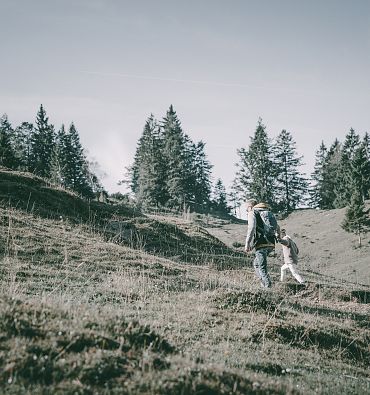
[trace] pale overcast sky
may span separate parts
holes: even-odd
[[[306,171],[312,171],[315,152],[322,139],[329,146],[337,136],[341,141],[352,126],[360,134],[370,130],[370,0],[196,0],[148,1],[142,0],[0,0],[0,29],[1,49],[0,72],[0,114],[7,113],[13,127],[24,121],[33,121],[41,102],[55,128],[73,121],[90,156],[96,159],[108,175],[102,182],[110,192],[125,190],[116,184],[132,161],[138,139],[151,112],[160,120],[170,105],[174,106],[184,130],[194,141],[205,140],[208,157],[214,167],[214,179],[221,177],[228,187],[235,176],[236,149],[248,145],[260,116],[270,136],[274,138],[283,128],[291,132],[306,163]]]

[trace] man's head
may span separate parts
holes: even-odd
[[[248,213],[257,203],[258,202],[254,199],[250,199],[245,202],[247,211]]]

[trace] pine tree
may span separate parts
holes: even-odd
[[[16,153],[18,164],[18,169],[22,171],[29,171],[30,169],[31,142],[31,137],[33,133],[33,125],[28,122],[22,122],[22,124],[15,129],[14,134],[14,142],[13,140],[15,155]]]
[[[201,141],[196,144],[194,143],[186,135],[187,143],[187,147],[185,155],[187,161],[186,168],[188,169],[186,201],[191,203],[190,206],[197,211],[207,211],[210,203],[211,187],[211,181],[210,179],[212,166],[208,160],[205,151],[205,143]]]
[[[351,177],[349,181],[348,181],[352,191],[355,190],[361,195],[363,202],[368,197],[370,182],[370,163],[367,156],[366,147],[365,142],[362,142],[356,150],[350,163],[350,173]]]
[[[266,131],[266,127],[262,124],[262,120],[259,119],[255,133],[251,140],[250,144],[248,149],[242,148],[237,151],[241,161],[238,165],[238,170],[236,176],[236,184],[239,192],[246,198],[253,198],[268,203],[275,208],[274,191],[274,181],[276,172],[272,158],[272,146]]]
[[[55,144],[55,134],[53,125],[49,124],[48,118],[42,105],[41,105],[36,118],[36,127],[31,137],[30,170],[41,177],[50,178],[51,174],[51,166]]]
[[[369,161],[370,159],[370,136],[368,132],[366,132],[363,139],[363,145],[364,143],[366,154]]]
[[[89,198],[93,197],[93,192],[89,180],[88,167],[88,163],[81,144],[78,132],[73,123],[72,123],[69,128],[68,134],[64,132],[64,125],[59,133],[59,148],[57,154],[59,158],[59,165],[61,174],[62,184],[66,187],[85,197]]]
[[[57,185],[64,186],[63,173],[64,168],[63,159],[63,148],[65,145],[66,138],[66,134],[64,125],[63,123],[56,136],[55,143],[52,156],[51,167],[51,171],[50,178],[53,183]]]
[[[230,213],[230,207],[228,206],[226,189],[221,179],[218,179],[215,184],[212,201],[215,211],[223,215],[229,215]]]
[[[359,191],[355,191],[351,198],[350,204],[346,211],[345,218],[341,225],[344,230],[351,233],[355,233],[358,237],[358,242],[360,248],[362,243],[361,235],[370,231],[370,221],[369,210],[365,210],[365,208],[361,194]]]
[[[231,204],[233,212],[233,213],[236,217],[240,217],[241,215],[240,210],[240,206],[243,199],[243,196],[241,191],[239,187],[237,179],[235,178],[232,183],[231,188],[231,190],[229,194],[229,200]]]
[[[163,121],[163,155],[166,164],[167,174],[166,184],[169,197],[167,204],[171,207],[180,208],[188,204],[190,192],[188,189],[189,169],[186,153],[186,139],[179,120],[174,110],[172,105],[171,105]]]
[[[335,191],[338,176],[338,169],[341,152],[341,146],[338,140],[336,139],[329,149],[326,148],[324,142],[321,143],[320,147],[316,152],[316,160],[314,170],[311,176],[313,183],[310,189],[310,203],[312,207],[317,207],[323,209],[333,209],[336,196]]]
[[[13,130],[11,125],[8,120],[6,113],[0,119],[0,165],[12,169],[16,169],[18,166],[17,158],[12,145]]]
[[[350,132],[346,135],[344,143],[343,142],[342,152],[346,159],[350,161],[353,157],[360,143],[360,138],[353,128],[350,128]]]
[[[341,173],[342,145],[337,138],[334,142],[329,149],[325,165],[325,182],[327,186],[327,190],[328,200],[331,204],[331,208],[336,208],[343,207],[343,203],[340,202],[342,198],[341,195],[346,192],[341,188],[342,184],[343,174]]]
[[[310,205],[315,208],[325,208],[326,204],[325,188],[324,181],[324,168],[326,160],[327,153],[327,149],[323,141],[322,142],[319,148],[316,152],[316,157],[315,162],[314,171],[311,176],[312,180],[313,180],[313,184],[310,189]]]
[[[366,158],[366,164],[367,162],[366,169],[366,173],[369,174],[370,172],[370,137],[368,133],[366,132],[364,136],[362,144],[363,144],[365,150]],[[365,185],[364,192],[364,199],[369,199],[370,197],[370,180],[369,178],[366,187]]]
[[[340,153],[339,162],[335,164],[335,170],[336,176],[334,180],[335,184],[334,192],[335,196],[334,205],[336,208],[340,208],[344,207],[350,203],[352,194],[354,190],[352,168],[351,164],[354,158],[356,152],[360,144],[360,136],[351,128],[349,133],[347,134]]]
[[[275,198],[279,209],[287,213],[291,212],[293,210],[301,203],[305,200],[308,184],[303,174],[299,173],[299,168],[302,164],[302,156],[297,156],[296,144],[290,133],[283,129],[282,131],[278,136],[275,144],[273,148],[274,162],[276,173]]]
[[[163,149],[162,144],[163,144],[160,131],[159,126],[153,115],[151,115],[146,122],[142,135],[139,141],[135,157],[132,175],[132,184],[134,187],[133,191],[139,204],[150,206],[161,206],[165,204],[169,197],[166,187],[166,183],[167,175],[165,170],[164,161],[162,153]]]

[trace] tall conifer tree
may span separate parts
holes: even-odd
[[[248,148],[242,148],[237,151],[241,161],[237,164],[238,168],[236,179],[237,188],[242,194],[244,198],[254,198],[260,201],[266,202],[275,207],[274,192],[274,180],[276,172],[272,158],[272,146],[267,134],[265,125],[262,124],[262,119],[259,119],[254,136],[250,140],[250,144]]]
[[[362,241],[362,234],[366,233],[370,231],[370,221],[369,210],[366,210],[364,204],[361,194],[357,191],[354,191],[349,205],[346,211],[345,218],[341,225],[343,229],[348,232],[355,233],[358,237],[358,241],[359,247],[361,247]]]
[[[63,179],[64,164],[66,161],[63,156],[64,150],[67,145],[66,142],[67,138],[65,128],[63,123],[58,133],[57,131],[55,142],[53,153],[52,155],[51,172],[50,178],[53,183],[58,185],[65,186],[64,177]]]
[[[53,154],[55,147],[55,134],[53,125],[49,124],[49,121],[43,106],[41,105],[36,118],[36,126],[31,137],[30,170],[41,177],[50,178],[51,174],[51,169]]]
[[[167,171],[167,190],[169,195],[169,199],[167,204],[171,207],[179,208],[188,204],[189,196],[188,184],[189,174],[188,172],[189,168],[186,153],[186,139],[179,120],[176,113],[171,105],[163,121],[162,127],[163,131],[163,140],[164,144],[163,149],[163,155],[165,160]]]
[[[205,143],[201,141],[193,145],[193,152],[191,164],[191,172],[193,175],[193,183],[192,188],[194,192],[194,201],[196,210],[207,210],[210,203],[211,187],[211,174],[212,166],[207,157],[205,151]]]
[[[283,129],[276,139],[273,151],[274,155],[274,162],[276,171],[275,192],[275,198],[278,208],[288,213],[295,209],[297,206],[305,200],[308,187],[308,184],[303,174],[299,172],[299,168],[302,164],[302,156],[298,156],[296,148],[296,144],[290,133]]]
[[[133,168],[133,178],[132,182],[135,186],[134,192],[139,203],[150,206],[161,206],[165,204],[169,197],[166,187],[167,174],[166,174],[163,156],[163,144],[159,127],[157,122],[151,114],[146,122],[142,135],[139,141],[135,157],[135,162]]]
[[[21,125],[16,128],[14,132],[14,150],[17,157],[18,165],[19,170],[24,171],[30,171],[31,142],[31,138],[33,133],[33,125],[28,122],[22,122]]]
[[[370,185],[370,163],[367,156],[366,147],[363,141],[356,150],[352,159],[350,162],[350,172],[351,176],[350,180],[350,184],[352,192],[355,191],[361,196],[363,201],[368,198],[368,196]]]
[[[311,176],[313,183],[310,189],[310,205],[315,208],[325,208],[327,204],[326,201],[327,200],[325,188],[325,171],[324,167],[326,162],[327,150],[323,140],[319,148],[316,152],[316,157],[315,162],[314,171]]]
[[[88,163],[81,144],[78,132],[73,123],[69,127],[68,133],[60,133],[59,163],[60,162],[63,185],[68,188],[73,190],[83,196],[88,197],[93,197],[93,192],[91,186],[89,183],[88,168]]]
[[[334,177],[335,186],[334,190],[335,194],[334,206],[337,208],[342,208],[349,204],[354,190],[352,161],[353,161],[355,154],[360,144],[360,136],[351,128],[345,139],[340,151],[339,162],[335,164],[335,179]]]
[[[216,211],[217,212],[221,214],[226,215],[230,214],[230,207],[228,206],[226,189],[221,179],[218,179],[215,184],[213,192],[213,196],[212,201],[213,206]]]
[[[324,165],[323,172],[324,180],[323,185],[325,196],[325,206],[321,208],[330,209],[334,209],[340,200],[339,189],[337,194],[336,190],[340,182],[341,181],[337,179],[341,176],[338,170],[340,166],[341,154],[341,144],[337,138],[329,148]]]
[[[0,119],[0,165],[8,168],[15,169],[18,167],[18,163],[16,155],[13,148],[12,140],[14,132],[6,114],[4,114]]]
[[[183,155],[184,159],[183,163],[184,173],[184,182],[186,186],[184,196],[187,206],[189,206],[195,210],[202,211],[206,210],[210,203],[211,185],[210,175],[212,166],[208,160],[205,151],[205,144],[201,141],[197,143],[193,142],[188,135],[184,134],[185,142],[185,147]]]
[[[362,144],[363,144],[365,150],[367,167],[366,168],[366,173],[369,174],[370,172],[370,137],[368,133],[366,132],[364,136]],[[366,187],[365,188],[365,199],[369,199],[370,197],[370,179],[369,179]]]

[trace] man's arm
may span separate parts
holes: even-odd
[[[256,228],[256,219],[253,210],[252,210],[248,212],[248,228],[245,245],[245,251],[248,252],[252,250],[252,245],[255,234]]]

